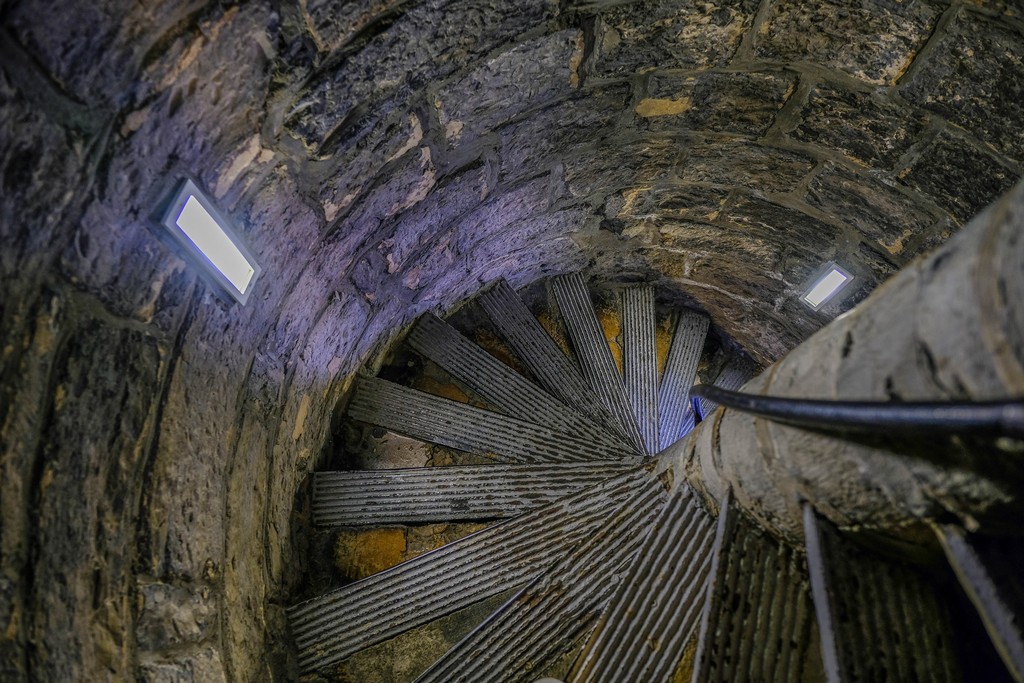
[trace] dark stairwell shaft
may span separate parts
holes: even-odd
[[[872,401],[987,400],[1024,397],[1024,182],[980,214],[957,235],[934,252],[910,264],[849,313],[829,324],[741,389],[747,393],[799,398]],[[714,505],[731,486],[736,502],[777,534],[798,542],[802,540],[801,501],[808,502],[837,525],[898,533],[937,520],[956,521],[970,529],[1012,527],[1019,521],[1024,477],[1024,444],[1014,440],[970,436],[898,438],[880,429],[877,434],[837,435],[775,423],[725,407],[710,415],[690,437],[663,453],[663,466],[673,468],[677,480],[685,478]]]

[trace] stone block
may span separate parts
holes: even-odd
[[[432,266],[434,260],[450,261],[447,256],[453,232],[453,225],[479,208],[486,199],[491,189],[485,171],[479,168],[473,168],[454,176],[450,176],[439,183],[436,189],[422,202],[404,212],[381,230],[382,239],[375,247],[384,262],[387,273],[403,273],[408,275],[425,265]]]
[[[142,605],[136,624],[136,639],[141,650],[157,651],[190,643],[197,643],[216,633],[218,615],[217,600],[209,587],[192,585],[177,585],[157,582],[141,584],[138,590]]]
[[[1010,188],[1019,176],[1015,171],[1004,166],[991,155],[976,148],[957,135],[943,131],[914,164],[900,172],[899,177],[906,183],[930,196],[938,204],[950,212],[960,223],[964,223]]]
[[[52,120],[26,97],[22,90],[31,86],[32,73],[24,74],[22,83],[15,83],[5,70],[0,69],[0,241],[4,246],[0,251],[0,279],[26,278],[33,279],[49,266],[74,233],[74,220],[67,220],[65,213],[77,198],[74,190],[80,183],[83,169],[75,149],[76,135]],[[12,300],[14,293],[7,285],[5,298]],[[8,64],[7,69],[22,67]]]
[[[581,93],[582,97],[567,100],[535,112],[498,130],[499,142],[500,169],[503,177],[513,181],[545,173],[565,156],[598,155],[602,140],[613,134],[617,120],[627,108],[630,92],[628,85],[619,83],[589,88]]]
[[[142,6],[127,0],[106,0],[89,3],[69,3],[58,12],[45,0],[30,0],[12,4],[5,18],[5,25],[10,27],[14,37],[74,99],[94,107],[121,105],[132,89],[129,85],[138,74],[139,64],[154,45],[175,35],[196,9],[195,4],[176,3]],[[202,39],[200,29],[196,25],[190,39]],[[181,54],[182,50],[168,50],[167,53]],[[216,19],[205,28],[218,25]]]
[[[194,282],[198,281],[212,293],[217,286],[200,276],[201,271],[183,250],[159,233],[159,228],[146,221],[124,221],[122,209],[96,202],[88,206],[78,222],[75,235],[61,255],[60,267],[72,282],[96,296],[116,313],[170,332],[179,323],[183,310],[189,304]]]
[[[925,67],[916,71],[913,78],[899,89],[904,97],[924,108],[938,114],[972,132],[980,139],[1018,162],[1024,162],[1024,81],[1021,66],[1024,61],[1024,38],[1017,29],[997,20],[987,19],[969,11],[961,11],[927,56]]]
[[[541,245],[552,239],[569,236],[585,227],[587,223],[587,212],[577,208],[554,212],[518,222],[515,230],[505,234],[494,235],[473,247],[472,263],[482,265],[492,265],[513,254],[517,254],[536,245]]]
[[[374,184],[384,169],[406,154],[417,154],[424,135],[422,123],[415,113],[403,113],[378,121],[357,146],[343,147],[334,156],[327,150],[321,150],[326,155],[310,164],[312,173],[310,191],[318,196],[327,223],[331,224],[344,215],[361,196],[366,189]]]
[[[450,145],[459,146],[472,144],[479,137],[529,110],[546,106],[558,98],[568,95],[579,79],[574,66],[582,59],[583,33],[577,29],[558,32],[521,44],[486,61],[464,77],[442,87],[436,95],[435,104],[441,126]]]
[[[55,291],[33,292],[0,284],[11,298],[0,303],[4,324],[0,329],[0,364],[4,376],[18,378],[0,387],[0,486],[0,625],[4,625],[4,636],[0,640],[0,679],[17,681],[28,680],[26,616],[27,582],[30,577],[32,538],[35,532],[35,515],[32,507],[37,485],[35,472],[41,455],[40,442],[44,435],[45,408],[52,399],[49,379],[54,362],[59,360],[59,343],[67,331],[68,303],[66,297]]]
[[[244,218],[242,222],[253,229],[253,250],[265,273],[253,291],[257,301],[249,300],[254,314],[270,315],[274,321],[259,344],[260,353],[274,359],[287,358],[299,342],[309,319],[302,317],[328,296],[329,287],[324,280],[320,296],[312,296],[309,289],[296,290],[298,282],[310,265],[311,257],[320,243],[325,229],[322,218],[304,200],[304,191],[288,174],[276,173],[260,186],[259,190],[252,198],[240,203],[236,209]]]
[[[758,29],[754,51],[759,58],[789,62],[808,62],[843,71],[868,82],[881,85],[894,83],[906,70],[931,34],[942,11],[941,7],[930,3],[909,1],[849,3],[842,0],[788,1],[773,3],[768,18]]]
[[[814,168],[814,162],[810,157],[797,153],[751,143],[729,142],[707,142],[694,145],[687,150],[685,156],[678,165],[677,174],[683,182],[706,183],[726,187],[739,186],[762,192],[784,193],[792,190],[796,184]]]
[[[791,250],[808,252],[824,258],[836,245],[841,230],[799,210],[774,203],[753,195],[739,196],[731,202],[723,212],[723,219],[744,228],[746,234],[777,236],[787,244]]]
[[[685,76],[657,73],[650,75],[646,96],[636,103],[634,110],[638,117],[638,125],[652,131],[672,131],[680,129],[733,133],[760,137],[766,133],[775,120],[775,116],[795,89],[796,76],[789,72],[767,72],[739,73],[729,72]]]
[[[151,470],[149,489],[145,491],[140,562],[144,572],[162,579],[215,580],[223,571],[226,489],[232,443],[237,431],[235,423],[244,377],[233,368],[249,367],[255,340],[244,340],[245,332],[239,332],[230,312],[208,305],[200,308],[196,319],[184,335],[164,401],[159,438]]]
[[[602,204],[604,195],[641,184],[655,184],[669,179],[684,152],[675,141],[662,138],[645,139],[622,141],[613,154],[607,148],[590,150],[564,159],[564,179],[570,196],[576,198],[599,198]]]
[[[52,397],[38,409],[46,416],[46,441],[42,444],[33,485],[37,515],[30,533],[34,536],[32,581],[27,596],[26,630],[32,646],[29,655],[33,676],[43,680],[108,680],[131,677],[133,653],[131,640],[132,606],[127,597],[134,585],[135,542],[138,526],[138,482],[144,479],[147,455],[155,428],[156,412],[167,349],[147,334],[84,316],[70,323],[58,348],[51,375]]]
[[[138,678],[143,683],[226,683],[227,679],[225,673],[224,666],[219,651],[213,648],[208,648],[193,654],[183,654],[170,661],[154,662],[147,662],[140,665]]]
[[[719,215],[728,194],[725,189],[693,185],[671,185],[667,186],[643,187],[625,190],[609,199],[606,205],[606,217],[626,222],[654,219],[676,219],[706,221],[712,221]]]
[[[864,92],[848,91],[826,83],[818,83],[810,92],[799,122],[790,134],[793,138],[839,151],[852,160],[866,166],[890,168],[913,143],[925,125],[924,116],[913,109],[898,105],[879,96]]]
[[[810,324],[806,330],[796,328],[801,324],[807,325],[806,317],[796,318],[793,324],[775,311],[785,301],[787,286],[780,275],[788,264],[783,237],[750,235],[734,228],[681,222],[658,225],[659,242],[643,251],[643,258],[667,288],[686,292],[704,310],[716,320],[729,316],[730,324],[728,334],[746,349],[757,349],[757,355],[766,359],[782,356],[817,326]],[[723,253],[729,253],[734,257],[727,260],[719,257]]]
[[[830,166],[810,183],[807,201],[813,206],[833,216],[854,228],[867,240],[876,242],[901,263],[917,255],[915,246],[928,238],[940,221],[912,199],[891,186],[873,177],[858,175],[842,167]]]
[[[225,483],[224,550],[224,567],[222,575],[223,599],[220,616],[222,625],[221,640],[230,656],[234,672],[246,672],[245,678],[261,677],[265,664],[265,638],[269,638],[266,612],[269,596],[267,583],[266,558],[271,553],[279,553],[282,549],[268,547],[266,516],[271,463],[270,451],[276,423],[280,418],[280,407],[249,401],[243,402],[233,430],[239,434],[232,453]],[[280,387],[276,388],[275,400],[280,396]]]
[[[496,237],[510,237],[520,230],[520,224],[532,218],[540,216],[549,210],[548,182],[542,178],[525,183],[502,194],[492,196],[478,208],[461,218],[455,225],[456,229],[453,244],[456,254],[469,256],[472,261],[467,265],[476,266],[476,260],[473,251],[477,244]]]
[[[438,82],[508,41],[550,18],[555,9],[552,3],[517,0],[509,2],[480,2],[431,0],[404,11],[392,24],[372,38],[339,66],[334,64],[312,78],[311,83],[288,109],[293,112],[287,123],[289,130],[313,150],[320,149],[331,137],[354,140],[358,130],[365,128],[370,121],[390,113],[414,91],[429,82]]]
[[[302,346],[294,355],[291,365],[294,369],[291,380],[286,385],[270,460],[266,494],[266,540],[268,551],[264,568],[268,576],[270,593],[284,590],[284,586],[294,586],[300,578],[295,566],[291,517],[301,480],[315,465],[324,443],[328,441],[338,393],[343,387],[342,380],[356,370],[355,348],[367,323],[368,307],[362,297],[351,291],[339,291],[311,326]]]
[[[387,232],[382,228],[387,222],[423,201],[430,193],[437,181],[437,173],[430,146],[420,146],[414,152],[400,159],[390,172],[364,194],[362,199],[333,231],[342,238],[336,244],[349,254],[356,254],[363,248],[378,243]]]
[[[450,222],[449,229],[418,253],[415,261],[408,261],[393,280],[394,284],[416,292],[415,298],[427,297],[434,302],[456,303],[450,296],[452,287],[464,288],[467,283],[474,282],[472,273],[488,265],[492,260],[514,249],[524,241],[523,235],[546,230],[552,224],[547,223],[549,207],[548,187],[545,179],[537,179],[499,195],[494,195],[475,209]]]
[[[307,29],[314,40],[319,50],[323,52],[334,52],[346,46],[352,40],[362,33],[391,18],[407,4],[408,0],[360,0],[341,2],[334,0],[308,0],[297,4],[305,21]]]
[[[758,3],[751,0],[717,0],[713,2],[699,2],[691,0],[669,3],[648,1],[624,4],[601,13],[596,45],[595,71],[601,75],[625,75],[653,69],[701,69],[724,65],[733,57],[756,12]]]
[[[666,220],[656,223],[657,239],[648,252],[659,255],[664,274],[670,277],[698,278],[738,293],[745,292],[749,296],[765,287],[777,288],[781,256],[784,249],[783,240],[774,235],[757,233],[728,226],[706,224],[687,221]],[[717,256],[722,253],[730,253],[733,258],[727,263]],[[670,264],[668,253],[683,257]]]

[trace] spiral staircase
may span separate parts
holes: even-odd
[[[621,286],[615,316],[600,318],[581,274],[555,277],[546,284],[558,316],[546,317],[547,330],[511,286],[499,281],[468,304],[512,352],[504,363],[451,324],[429,314],[417,321],[400,348],[443,370],[464,394],[460,401],[402,385],[396,372],[358,376],[344,415],[349,423],[435,444],[455,454],[447,466],[318,472],[312,486],[312,516],[317,527],[365,528],[489,522],[487,526],[382,571],[296,604],[288,610],[301,674],[307,680],[355,680],[344,662],[395,639],[408,649],[420,647],[408,634],[457,614],[465,617],[444,629],[453,646],[419,671],[416,681],[537,681],[546,677],[573,682],[768,681],[910,681],[1021,680],[1022,553],[1016,540],[983,537],[949,525],[936,530],[945,553],[905,556],[877,550],[804,506],[805,547],[789,545],[759,527],[730,493],[720,500],[702,498],[658,455],[680,439],[717,406],[688,396],[700,370],[718,386],[735,390],[757,371],[747,359],[728,356],[707,339],[709,320],[697,311],[658,308],[650,285]],[[361,670],[360,680],[394,681],[394,672]]]

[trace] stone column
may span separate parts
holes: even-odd
[[[741,389],[748,393],[808,399],[889,401],[990,400],[1024,396],[1024,182],[980,214],[956,236],[928,256],[913,262],[855,309],[829,324]],[[802,542],[801,501],[808,501],[838,526],[910,537],[930,520],[956,521],[969,529],[1010,527],[1019,519],[1024,463],[1024,442],[1003,438],[919,436],[912,438],[883,433],[855,436],[813,431],[780,424],[730,409],[719,409],[685,440],[663,454],[664,464],[684,476],[714,506],[730,486],[737,502],[769,529],[795,542]]]

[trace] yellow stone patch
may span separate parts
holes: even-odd
[[[656,328],[656,334],[655,338],[658,367],[658,377],[663,376],[672,339],[671,328],[673,320],[669,317],[661,321]]]
[[[566,355],[571,357],[572,353],[568,341],[562,333],[559,324],[548,312],[543,312],[538,317],[539,322],[548,334],[558,345]]]
[[[645,98],[638,103],[635,108],[636,113],[643,117],[651,117],[675,115],[684,113],[691,108],[691,102],[689,98],[684,98],[680,100],[668,99]]]
[[[439,381],[433,377],[425,376],[421,376],[415,379],[413,387],[421,391],[453,400],[463,403],[469,403],[469,396],[457,386],[452,383]]]
[[[409,118],[411,130],[409,139],[392,155],[388,158],[387,163],[394,161],[419,145],[423,138],[423,129],[419,117],[414,114],[410,114]]]
[[[624,202],[622,207],[617,213],[617,218],[622,218],[633,217],[635,213],[633,208],[639,198],[641,198],[649,192],[651,186],[642,186],[634,189],[623,191]]]
[[[55,472],[52,467],[47,466],[44,471],[40,481],[40,491],[45,492],[52,484],[55,478]]]
[[[399,564],[403,560],[407,545],[404,529],[375,529],[360,531],[341,531],[335,543],[335,565],[345,578],[352,580],[361,579]]]
[[[525,373],[526,369],[522,364],[517,356],[515,356],[511,349],[502,339],[492,332],[484,328],[479,328],[474,335],[476,344],[506,365],[512,368],[521,374]]]
[[[686,645],[680,662],[673,678],[673,683],[688,683],[692,680],[698,641],[697,633],[694,633]]]
[[[569,69],[570,71],[570,85],[573,89],[577,89],[580,85],[581,79],[579,73],[579,68],[583,61],[585,44],[584,35],[582,31],[577,31],[573,52],[570,57]]]
[[[293,440],[299,440],[304,433],[306,420],[310,406],[310,398],[308,394],[305,394],[302,399],[297,413],[296,420],[292,435]]]
[[[623,372],[622,350],[619,339],[621,332],[621,326],[619,317],[617,311],[611,308],[602,308],[597,311],[598,318],[604,335],[609,345],[613,357],[620,373]]]

